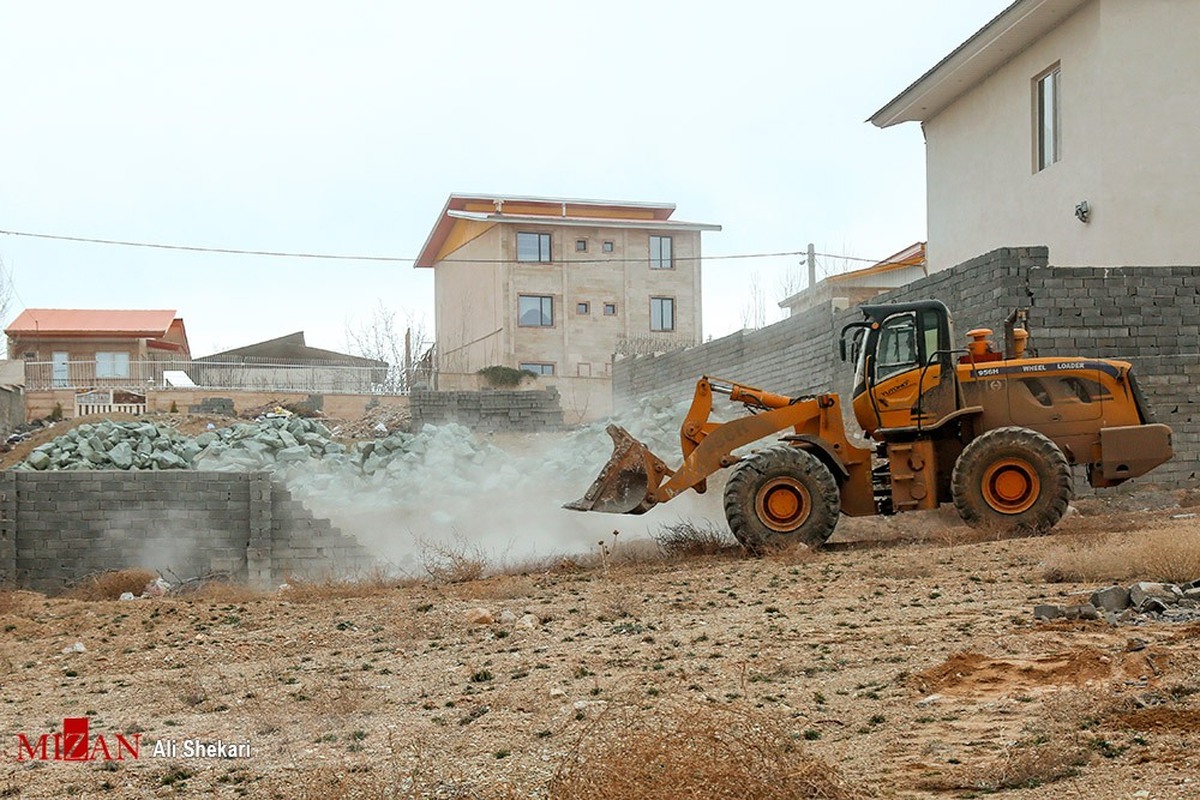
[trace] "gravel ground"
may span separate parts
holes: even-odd
[[[300,587],[260,596],[232,589],[207,597],[168,597],[127,602],[52,599],[26,592],[0,593],[1,726],[5,740],[0,797],[547,797],[552,776],[597,720],[616,709],[651,716],[707,705],[745,707],[785,725],[797,748],[834,766],[851,786],[878,797],[965,797],[1003,786],[1013,798],[1189,798],[1199,796],[1200,627],[1164,623],[1111,627],[1101,622],[1034,623],[1033,604],[1064,601],[1096,584],[1046,583],[1044,563],[1065,547],[1104,547],[1105,516],[1045,538],[969,543],[951,527],[925,542],[836,548],[750,559],[735,553],[682,560],[613,557],[609,567],[564,562],[531,572],[460,583]],[[17,762],[18,738],[61,730],[63,718],[88,716],[92,735],[140,734],[140,758],[107,764]],[[1170,510],[1125,514],[1111,526],[1125,539],[1168,530],[1181,542],[1200,536],[1195,519],[1171,519]],[[247,758],[209,759],[154,753],[154,747],[196,739],[251,745]]]

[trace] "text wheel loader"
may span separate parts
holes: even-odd
[[[684,462],[674,469],[618,425],[607,427],[615,445],[612,456],[583,498],[564,506],[575,510],[639,514],[690,489],[705,492],[707,478],[722,468],[734,467],[725,487],[724,508],[732,533],[751,552],[795,540],[816,548],[831,536],[840,514],[862,516],[932,509],[952,501],[966,523],[1042,534],[1064,515],[1072,494],[1071,465],[1084,464],[1090,485],[1105,488],[1144,474],[1173,457],[1170,427],[1153,422],[1128,362],[1077,357],[1029,357],[1024,312],[1014,312],[1006,323],[1006,354],[993,350],[988,329],[971,330],[966,349],[955,349],[950,315],[944,303],[931,301],[861,306],[865,319],[841,329],[840,355],[856,362],[852,403],[854,417],[875,446],[859,448],[846,437],[842,404],[837,394],[790,397],[707,376],[700,379],[680,432]],[[714,392],[744,404],[751,414],[725,423],[709,422]],[[785,430],[781,443],[739,458],[734,451]]]

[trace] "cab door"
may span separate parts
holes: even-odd
[[[948,343],[941,341],[947,334],[938,313],[931,309],[914,309],[892,314],[881,323],[877,336],[873,362],[869,371],[871,376],[870,401],[876,409],[879,426],[884,429],[916,426],[929,427],[958,407],[953,378],[953,370],[945,367],[949,362]],[[943,372],[951,376],[950,380],[942,381]]]

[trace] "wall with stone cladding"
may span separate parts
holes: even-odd
[[[557,387],[536,391],[516,390],[448,391],[415,390],[409,395],[412,430],[418,430],[425,424],[442,424],[453,421],[478,431],[532,431],[557,430],[563,426],[563,412]]]
[[[0,582],[51,593],[91,573],[138,566],[173,573],[181,579],[220,571],[263,587],[299,575],[318,576],[338,571],[365,568],[374,562],[364,548],[322,519],[317,519],[264,473],[227,473],[191,471],[133,472],[115,471],[30,473],[7,471],[0,473]]]
[[[1046,247],[1002,248],[879,296],[874,302],[897,302],[931,298],[942,300],[950,309],[959,346],[966,344],[965,332],[978,326],[994,329],[996,345],[1003,346],[1003,320],[1013,308],[1028,308],[1032,345],[1041,355],[1086,356],[1127,359],[1135,365],[1135,373],[1159,421],[1172,425],[1177,457],[1141,480],[1146,483],[1168,484],[1200,478],[1200,399],[1194,389],[1200,380],[1200,266],[1102,268],[1049,266]],[[614,364],[614,403],[625,408],[642,396],[664,393],[682,400],[689,397],[696,378],[706,373],[789,394],[834,389],[845,396],[851,387],[851,367],[838,359],[836,335],[845,323],[862,319],[860,310],[851,309],[833,314],[814,310],[757,331],[744,331],[691,349],[663,355],[621,359]]]

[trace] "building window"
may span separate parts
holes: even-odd
[[[1036,171],[1043,170],[1060,160],[1061,152],[1060,67],[1056,66],[1035,81],[1036,133]]]
[[[671,237],[650,235],[649,239],[650,247],[650,269],[674,269],[672,241]]]
[[[587,252],[587,239],[577,239],[575,243],[575,248],[576,252]]]
[[[521,362],[518,370],[530,372],[536,375],[543,376],[553,376],[555,373],[555,368],[553,363],[539,362]]]
[[[541,296],[519,295],[519,325],[527,327],[553,327],[553,298],[549,296]]]
[[[517,232],[517,260],[523,262],[551,262],[551,235],[547,233]]]
[[[603,314],[606,316],[615,316],[617,312],[617,307],[615,303],[605,303],[603,307]]]
[[[602,251],[605,253],[613,253],[615,249],[614,242],[612,241],[603,241],[602,246]]]
[[[96,372],[96,378],[128,378],[130,373],[129,366],[129,352],[98,352],[95,354]]]
[[[37,352],[25,352],[23,358],[27,361],[36,361],[37,357]]]
[[[579,362],[577,365],[577,376],[582,377],[591,377],[592,373],[591,364],[588,362]]]
[[[578,302],[576,305],[577,314],[582,315],[586,315],[590,313],[590,302]]]
[[[651,297],[650,302],[650,330],[658,332],[675,331],[675,312],[674,299],[665,297]]]

